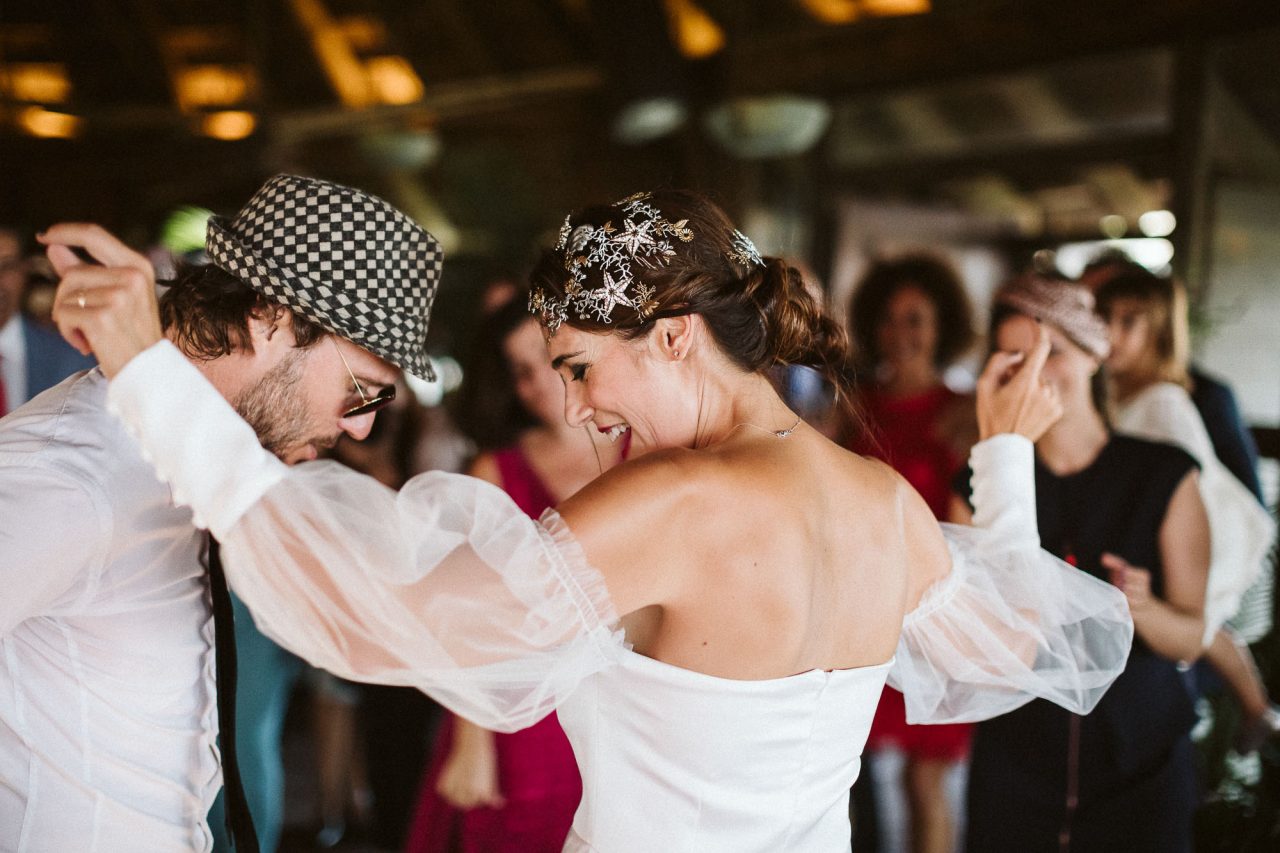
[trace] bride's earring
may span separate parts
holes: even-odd
[[[680,355],[680,351],[677,349],[673,351],[673,358],[677,360],[679,359]]]

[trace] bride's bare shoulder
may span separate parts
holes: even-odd
[[[687,497],[692,473],[698,462],[696,452],[680,449],[672,449],[652,452],[614,467],[589,483],[560,506],[562,514],[567,511],[578,516],[598,511],[609,513],[621,511],[631,515],[659,513],[666,507]]]
[[[797,497],[789,492],[841,495],[848,503],[860,505],[862,514],[875,514],[874,507],[896,517],[919,496],[897,472],[881,461],[861,456],[824,441],[799,454],[770,456],[757,447],[703,450],[667,449],[652,452],[603,473],[559,507],[562,515],[578,519],[580,524],[660,524],[670,531],[701,508],[723,508],[730,498],[743,510],[749,504],[768,505],[775,499],[788,500]]]
[[[842,449],[841,457],[843,472],[853,485],[887,497],[896,495],[903,486],[910,488],[903,477],[885,462],[874,458],[860,455]]]
[[[890,466],[878,460],[849,453],[846,476],[851,484],[851,492],[864,498],[858,509],[870,516],[871,535],[883,538],[882,545],[889,548],[896,539],[898,551],[903,555],[909,578],[910,599],[913,603],[924,590],[949,569],[950,561],[948,551],[936,518],[918,491]]]
[[[886,489],[887,500],[885,507],[893,513],[893,529],[900,540],[908,581],[907,603],[910,610],[914,608],[926,590],[950,571],[951,557],[937,519],[919,492],[894,470],[882,463],[874,463],[877,467],[876,476],[882,479],[876,487]]]
[[[665,603],[678,585],[678,562],[662,559],[664,548],[687,533],[680,524],[686,518],[689,499],[698,489],[689,472],[693,451],[670,450],[654,452],[616,467],[597,478],[556,508],[593,566],[603,573],[615,608],[621,616],[647,606]]]

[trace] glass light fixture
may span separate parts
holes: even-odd
[[[1104,236],[1113,239],[1118,239],[1124,237],[1128,231],[1128,221],[1124,216],[1117,214],[1106,214],[1099,221],[1099,229]]]
[[[1152,210],[1144,213],[1138,218],[1138,225],[1141,232],[1148,237],[1167,237],[1176,229],[1176,216],[1168,210]]]
[[[70,139],[78,136],[84,121],[79,117],[68,113],[55,111],[36,106],[21,109],[17,115],[17,124],[30,134],[37,137]]]
[[[206,136],[226,141],[233,141],[243,139],[252,134],[256,128],[257,120],[253,113],[245,111],[228,110],[210,113],[201,120],[201,132]]]
[[[642,144],[665,136],[679,129],[687,119],[687,109],[682,99],[666,94],[632,101],[619,110],[613,121],[613,135],[620,142],[627,144]]]
[[[741,159],[760,159],[790,156],[806,152],[818,141],[830,124],[831,110],[826,102],[819,98],[785,95],[733,99],[715,107],[705,115],[704,124],[709,135],[723,148]]]

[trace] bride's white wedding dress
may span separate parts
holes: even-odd
[[[816,670],[778,679],[747,681],[723,679],[675,667],[632,652],[621,651],[615,664],[584,680],[557,711],[572,744],[582,773],[584,795],[566,851],[827,851],[848,849],[850,838],[848,810],[849,788],[858,774],[861,754],[890,664],[827,672]]]
[[[519,730],[557,709],[582,771],[584,794],[566,849],[605,851],[832,851],[849,849],[848,793],[885,679],[905,694],[910,722],[957,722],[989,718],[1041,697],[1086,714],[1124,668],[1134,631],[1122,593],[1039,550],[1031,488],[1031,444],[1014,436],[997,436],[974,450],[976,520],[986,529],[944,526],[954,565],[906,618],[894,659],[875,666],[754,681],[728,680],[679,668],[629,651],[601,575],[588,564],[567,526],[553,510],[534,523],[500,489],[472,478],[434,472],[414,478],[398,493],[332,462],[287,468],[261,448],[250,429],[173,346],[163,341],[134,359],[109,386],[110,405],[130,428],[175,495],[222,543],[227,576],[265,633],[313,663],[346,678],[417,687],[477,724],[499,730]]]

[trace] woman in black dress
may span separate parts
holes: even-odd
[[[1049,328],[1053,348],[1042,374],[1063,401],[1064,417],[1036,443],[1036,499],[1041,546],[1088,573],[1110,580],[1125,590],[1137,629],[1128,666],[1091,715],[1079,717],[1041,700],[979,725],[974,739],[969,787],[966,849],[978,853],[1072,851],[1190,853],[1196,784],[1189,732],[1195,720],[1193,701],[1178,666],[1199,656],[1210,536],[1192,457],[1176,447],[1111,434],[1106,421],[1099,371],[1107,352],[1107,330],[1093,314],[1092,297],[1082,288],[1062,280],[1023,278],[998,291],[991,325],[993,347],[1006,351],[1030,351],[1042,322]],[[958,500],[953,511],[959,521],[968,517],[968,504]],[[968,477],[956,485],[967,499]]]

